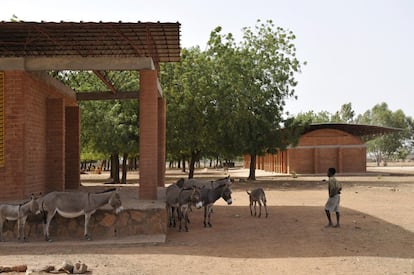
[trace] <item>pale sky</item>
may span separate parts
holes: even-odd
[[[177,0],[152,0],[148,1],[118,0],[114,1],[104,0],[97,1],[87,0],[54,1],[44,0],[3,0],[0,9],[0,20],[9,21],[13,15],[24,21],[78,21],[169,22],[181,22],[181,47],[199,46],[204,50],[211,31],[219,25],[223,28],[222,33],[231,33],[239,40],[241,36],[243,27],[254,27],[258,18],[264,21],[271,19],[276,25],[293,31],[297,38],[295,42],[299,59],[308,63],[297,76],[299,84],[296,90],[297,100],[289,100],[287,110],[293,114],[312,110],[316,112],[325,111],[333,113],[339,110],[341,105],[351,102],[356,114],[360,114],[385,101],[392,112],[401,109],[408,116],[414,117],[414,68],[414,0],[257,0],[253,1],[239,0],[208,0],[203,1]]]

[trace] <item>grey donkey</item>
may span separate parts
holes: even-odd
[[[246,191],[249,196],[250,204],[250,206],[249,204],[251,216],[253,216],[253,214],[252,207],[254,203],[254,216],[256,216],[256,205],[258,202],[259,206],[259,214],[258,216],[260,219],[261,215],[261,208],[263,203],[265,209],[266,215],[266,219],[268,216],[267,206],[266,204],[267,202],[264,190],[261,188],[257,188],[249,192],[250,191]]]
[[[39,205],[33,193],[30,200],[24,203],[18,205],[4,204],[0,204],[0,241],[4,240],[3,239],[3,227],[4,221],[9,220],[14,221],[12,220],[17,220],[18,230],[18,239],[25,241],[26,239],[25,230],[25,226],[27,218],[30,213],[35,214],[39,214],[40,212]]]

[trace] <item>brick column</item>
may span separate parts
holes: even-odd
[[[25,153],[25,114],[25,109],[23,79],[22,72],[14,72],[6,71],[4,78],[4,148],[5,160],[4,167],[0,168],[0,201],[7,200],[25,199]]]
[[[63,191],[64,187],[65,175],[64,176],[65,166],[65,113],[64,115],[65,108],[63,99],[59,98],[48,98],[47,103],[46,148],[46,167],[47,173],[45,185],[45,191],[47,192],[56,190],[57,191]]]
[[[165,183],[165,172],[166,162],[165,164],[166,156],[166,102],[165,98],[159,96],[158,101],[158,123],[159,121],[158,128],[158,182],[158,186],[160,187],[164,187]]]
[[[139,165],[140,163],[139,174],[140,178],[139,183],[139,195],[140,199],[155,200],[157,199],[157,191],[158,171],[159,167],[158,158],[159,154],[158,149],[159,144],[158,139],[158,128],[159,130],[158,121],[158,105],[157,70],[140,70],[140,83],[139,106],[140,110],[139,114],[140,128],[140,139],[139,152],[140,158]]]
[[[65,189],[78,189],[80,185],[80,111],[78,106],[71,106],[65,108],[65,122],[66,126],[65,141],[65,156],[66,160],[65,165]]]

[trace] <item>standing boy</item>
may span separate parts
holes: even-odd
[[[331,167],[332,168],[329,168],[327,172],[327,176],[329,177],[328,187],[329,193],[329,197],[325,205],[325,209],[326,215],[328,219],[329,224],[325,227],[340,227],[340,212],[339,208],[340,200],[340,195],[342,187],[340,183],[338,182],[337,181],[335,177],[336,169]],[[336,218],[337,222],[335,226],[333,224],[331,218],[331,212],[335,212],[336,214]]]

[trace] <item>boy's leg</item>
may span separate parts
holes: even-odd
[[[326,227],[330,227],[333,226],[330,213],[328,209],[327,211],[325,208],[325,212],[328,219],[328,223],[329,222],[327,226],[326,224]]]
[[[340,227],[340,212],[336,212],[337,225],[336,223],[335,227]]]

